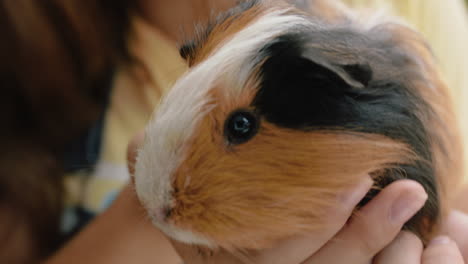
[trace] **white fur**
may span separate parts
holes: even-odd
[[[182,243],[197,245],[201,245],[214,249],[215,247],[214,243],[212,242],[208,239],[203,237],[202,235],[196,234],[188,230],[184,230],[180,229],[168,224],[163,223],[160,221],[156,220],[152,222],[164,233],[169,237],[177,241],[184,242]]]
[[[165,98],[147,127],[145,142],[137,158],[135,181],[137,194],[153,218],[156,225],[169,236],[182,242],[210,246],[214,246],[208,239],[189,231],[182,230],[159,219],[155,219],[155,211],[173,204],[171,194],[172,190],[173,174],[184,160],[186,151],[189,147],[188,143],[199,123],[212,108],[215,103],[208,95],[209,91],[219,84],[225,89],[226,96],[236,97],[243,93],[245,85],[255,63],[254,59],[263,46],[276,36],[289,30],[299,25],[310,25],[309,21],[299,16],[291,15],[284,15],[285,10],[271,12],[258,19],[235,35],[214,52],[211,57],[194,68],[179,80]]]

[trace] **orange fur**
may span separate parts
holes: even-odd
[[[193,67],[206,59],[218,49],[224,42],[228,40],[234,35],[246,27],[264,14],[280,9],[289,8],[292,10],[293,8],[282,1],[272,0],[264,0],[257,5],[238,16],[232,16],[227,18],[220,23],[216,23],[211,30],[207,39],[203,41],[194,53],[187,60],[190,67]],[[331,12],[332,8],[328,8],[331,11],[321,15],[327,18],[334,19],[338,19],[337,12],[335,12],[336,16]],[[324,7],[327,5],[323,4],[321,5]]]
[[[266,10],[260,6],[257,6],[244,13],[240,17],[234,16],[230,17],[218,24],[214,25],[213,29],[207,39],[202,43],[200,47],[196,52],[193,57],[188,57],[188,63],[190,67],[194,66],[207,58],[211,54],[225,41],[254,21],[257,17],[269,10]]]

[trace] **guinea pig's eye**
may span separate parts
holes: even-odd
[[[230,144],[240,144],[244,143],[248,141],[255,136],[258,130],[259,124],[259,120],[257,116],[253,113],[249,111],[245,110],[239,110],[234,112],[230,115],[226,121],[225,126],[225,135]]]

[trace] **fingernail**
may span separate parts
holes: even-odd
[[[404,192],[393,204],[391,210],[391,215],[390,217],[392,222],[396,224],[400,224],[407,221],[421,209],[425,203],[428,197],[425,192]]]
[[[373,184],[373,182],[371,178],[367,176],[368,177],[356,186],[345,192],[340,196],[340,202],[347,206],[352,207],[356,206],[364,197],[368,191],[369,191]]]
[[[451,240],[449,237],[445,236],[439,236],[435,238],[430,241],[429,246],[435,245],[439,245],[448,244],[452,241]]]

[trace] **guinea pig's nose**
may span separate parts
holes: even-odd
[[[171,217],[172,213],[172,208],[168,207],[164,207],[162,211],[163,211],[163,215],[165,220],[166,220]]]
[[[172,214],[172,208],[168,207],[164,207],[156,211],[155,214],[156,219],[160,221],[165,221],[169,219]]]

